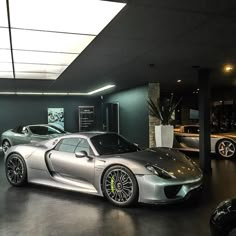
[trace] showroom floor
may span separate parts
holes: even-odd
[[[32,185],[22,188],[11,187],[8,183],[5,177],[2,153],[0,156],[0,236],[48,236],[93,235],[98,236],[115,235],[130,236],[145,235],[171,236],[175,235],[188,236],[205,236],[210,235],[208,224],[210,214],[216,205],[221,201],[227,198],[236,196],[235,180],[236,178],[236,161],[216,160],[212,161],[213,170],[212,175],[206,178],[204,191],[197,201],[186,202],[169,206],[159,206],[142,204],[132,208],[122,209],[113,206],[102,198],[93,196]]]

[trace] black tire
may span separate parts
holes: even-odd
[[[127,168],[118,164],[107,169],[103,177],[102,184],[103,192],[105,197],[111,202],[115,205],[121,207],[125,207],[130,206],[136,203],[138,199],[138,185],[135,177],[133,173]]]
[[[229,233],[228,236],[236,236],[236,228],[232,229]]]
[[[4,140],[2,143],[2,149],[4,153],[8,150],[11,146],[10,142],[8,140]]]
[[[222,139],[218,141],[216,145],[216,151],[217,155],[223,158],[228,159],[234,158],[236,155],[236,146],[235,142],[231,141],[233,140],[227,139]]]
[[[5,168],[6,174],[7,179],[11,185],[16,186],[22,186],[26,184],[27,182],[27,168],[24,159],[18,154],[11,154],[7,159],[5,164]]]

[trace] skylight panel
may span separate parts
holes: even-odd
[[[91,34],[95,35],[99,34],[104,27],[114,18],[125,5],[124,3],[120,3],[104,1],[94,0],[32,0],[11,0],[10,3],[11,14],[12,16],[11,23],[12,27],[46,30],[50,31],[71,32],[76,33]]]
[[[46,65],[36,64],[21,64],[15,63],[15,71],[18,72],[25,72],[30,73],[34,72],[43,73],[49,73],[60,74],[65,70],[67,66]]]
[[[6,71],[10,72],[9,71],[11,72],[12,70],[12,63],[0,63],[0,70],[1,72]]]
[[[7,13],[6,0],[0,0],[0,26],[3,27],[8,27],[8,22]]]
[[[4,72],[0,71],[0,78],[14,79],[13,78],[13,72]]]
[[[0,28],[0,48],[3,49],[10,49],[10,45],[9,34],[9,29],[7,28]],[[0,23],[1,25],[1,21]]]
[[[53,80],[58,79],[56,78],[60,75],[59,74],[47,73],[31,73],[19,72],[15,72],[16,78],[17,79],[32,79],[36,80],[34,79],[43,80]]]
[[[71,54],[57,53],[37,52],[31,51],[27,51],[13,50],[14,59],[15,63],[29,63],[34,64],[32,63],[39,64],[46,64],[63,65],[67,65],[67,66],[79,55],[75,54]]]
[[[11,55],[11,51],[8,49],[9,50],[4,49],[0,49],[0,62],[8,63],[8,62],[12,63]]]
[[[21,0],[8,0],[9,4],[10,19],[11,25],[10,31],[11,33],[12,45],[10,45],[8,23],[7,9],[5,0],[0,0],[0,63],[14,63],[15,75],[15,79],[56,79],[79,55],[105,27],[120,11],[126,4],[122,3],[97,0]],[[11,74],[8,78],[12,78]],[[2,72],[6,73],[8,70]]]
[[[12,29],[12,37],[13,49],[21,49],[41,51],[59,52],[74,53],[80,54],[91,42],[95,37],[95,36],[80,35],[72,34],[55,33],[38,31],[24,30],[18,30]]]

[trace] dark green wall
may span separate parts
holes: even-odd
[[[72,132],[77,132],[79,127],[78,120],[78,106],[95,106],[97,129],[100,130],[101,124],[101,101],[100,97],[68,96],[12,96],[2,95],[0,98],[0,133],[8,129],[13,128],[19,125],[30,124],[34,124],[47,123],[47,108],[64,108],[65,124],[65,130]]]
[[[149,146],[149,119],[147,102],[148,96],[148,86],[142,86],[136,88],[123,91],[105,96],[104,98],[104,102],[118,102],[120,110],[119,109],[120,115],[120,133],[131,141],[137,143],[142,146],[147,147]]]

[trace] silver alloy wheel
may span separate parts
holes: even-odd
[[[226,158],[230,158],[234,156],[235,154],[235,146],[233,142],[229,140],[223,140],[219,142],[218,147],[218,152],[222,157]]]
[[[7,177],[10,182],[11,183],[16,185],[21,183],[24,177],[24,171],[25,173],[24,165],[22,161],[18,156],[13,156],[15,157],[10,157],[8,161],[7,162],[6,171]]]
[[[129,201],[129,200],[133,195],[133,182],[131,178],[127,172],[125,170],[117,168],[118,169],[113,169],[106,175],[105,184],[105,190],[110,199],[111,199],[115,202],[120,203],[125,203]]]
[[[11,147],[11,143],[10,145],[9,141],[5,140],[6,141],[3,141],[2,145],[2,149],[4,153]]]

